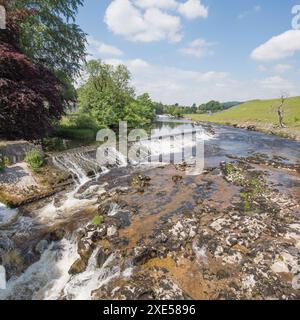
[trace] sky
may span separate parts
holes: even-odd
[[[284,92],[291,96],[300,95],[300,0],[92,0],[86,0],[84,6],[79,10],[77,22],[88,35],[88,59],[99,59],[114,65],[122,63],[128,67],[132,75],[132,82],[138,94],[148,92],[153,100],[169,104],[178,103],[184,105],[200,104],[211,100],[228,101],[241,101],[279,97]]]

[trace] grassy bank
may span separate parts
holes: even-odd
[[[185,115],[185,118],[191,119],[195,121],[205,121],[231,125],[235,125],[241,127],[255,126],[257,130],[270,133],[277,134],[281,136],[293,138],[300,141],[300,97],[292,97],[286,100],[284,108],[284,122],[287,128],[279,129],[278,124],[277,107],[280,101],[278,99],[268,100],[254,100],[234,107],[228,110],[211,115],[205,114],[193,114]]]

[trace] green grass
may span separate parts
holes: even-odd
[[[188,115],[184,117],[197,121],[206,121],[234,125],[232,124],[245,125],[254,125],[259,129],[266,131],[275,129],[276,134],[276,127],[278,124],[277,107],[279,103],[279,99],[274,99],[272,100],[258,100],[250,101],[221,112],[211,115],[204,114]],[[300,135],[300,97],[291,97],[286,100],[284,107],[284,124],[288,128],[281,130],[281,133]]]
[[[43,156],[40,150],[36,149],[33,149],[26,153],[25,161],[31,169],[35,172],[36,172],[43,166],[44,162]]]

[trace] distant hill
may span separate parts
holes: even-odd
[[[230,102],[226,102],[222,103],[222,104],[224,108],[224,109],[228,109],[237,105],[239,105],[242,103],[240,102],[232,101]]]
[[[203,121],[216,122],[226,124],[249,125],[253,125],[265,131],[275,130],[278,123],[278,118],[276,110],[276,106],[280,103],[280,99],[274,99],[270,100],[255,100],[243,103],[221,112],[215,113],[213,115],[201,114],[187,116],[190,118],[197,121]],[[300,97],[291,97],[286,100],[284,107],[284,122],[288,128],[280,131],[293,134],[296,133],[300,135]]]
[[[212,100],[208,102],[200,105],[197,109],[198,110],[192,110],[193,108],[194,107],[190,108],[190,111],[195,111],[190,113],[197,113],[201,114],[210,113],[216,113],[221,111],[226,110],[234,106],[241,104],[241,102],[228,102],[222,103],[218,101]]]

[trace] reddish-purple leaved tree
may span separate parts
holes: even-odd
[[[17,21],[24,18],[29,14],[34,14],[34,12],[8,12],[7,17],[7,28],[4,30],[0,30],[0,136],[9,139],[39,140],[48,135],[52,130],[53,124],[56,120],[60,119],[64,111],[63,107],[64,103],[62,95],[63,91],[62,85],[55,75],[41,66],[37,66],[24,55],[19,48],[18,41],[18,34]]]

